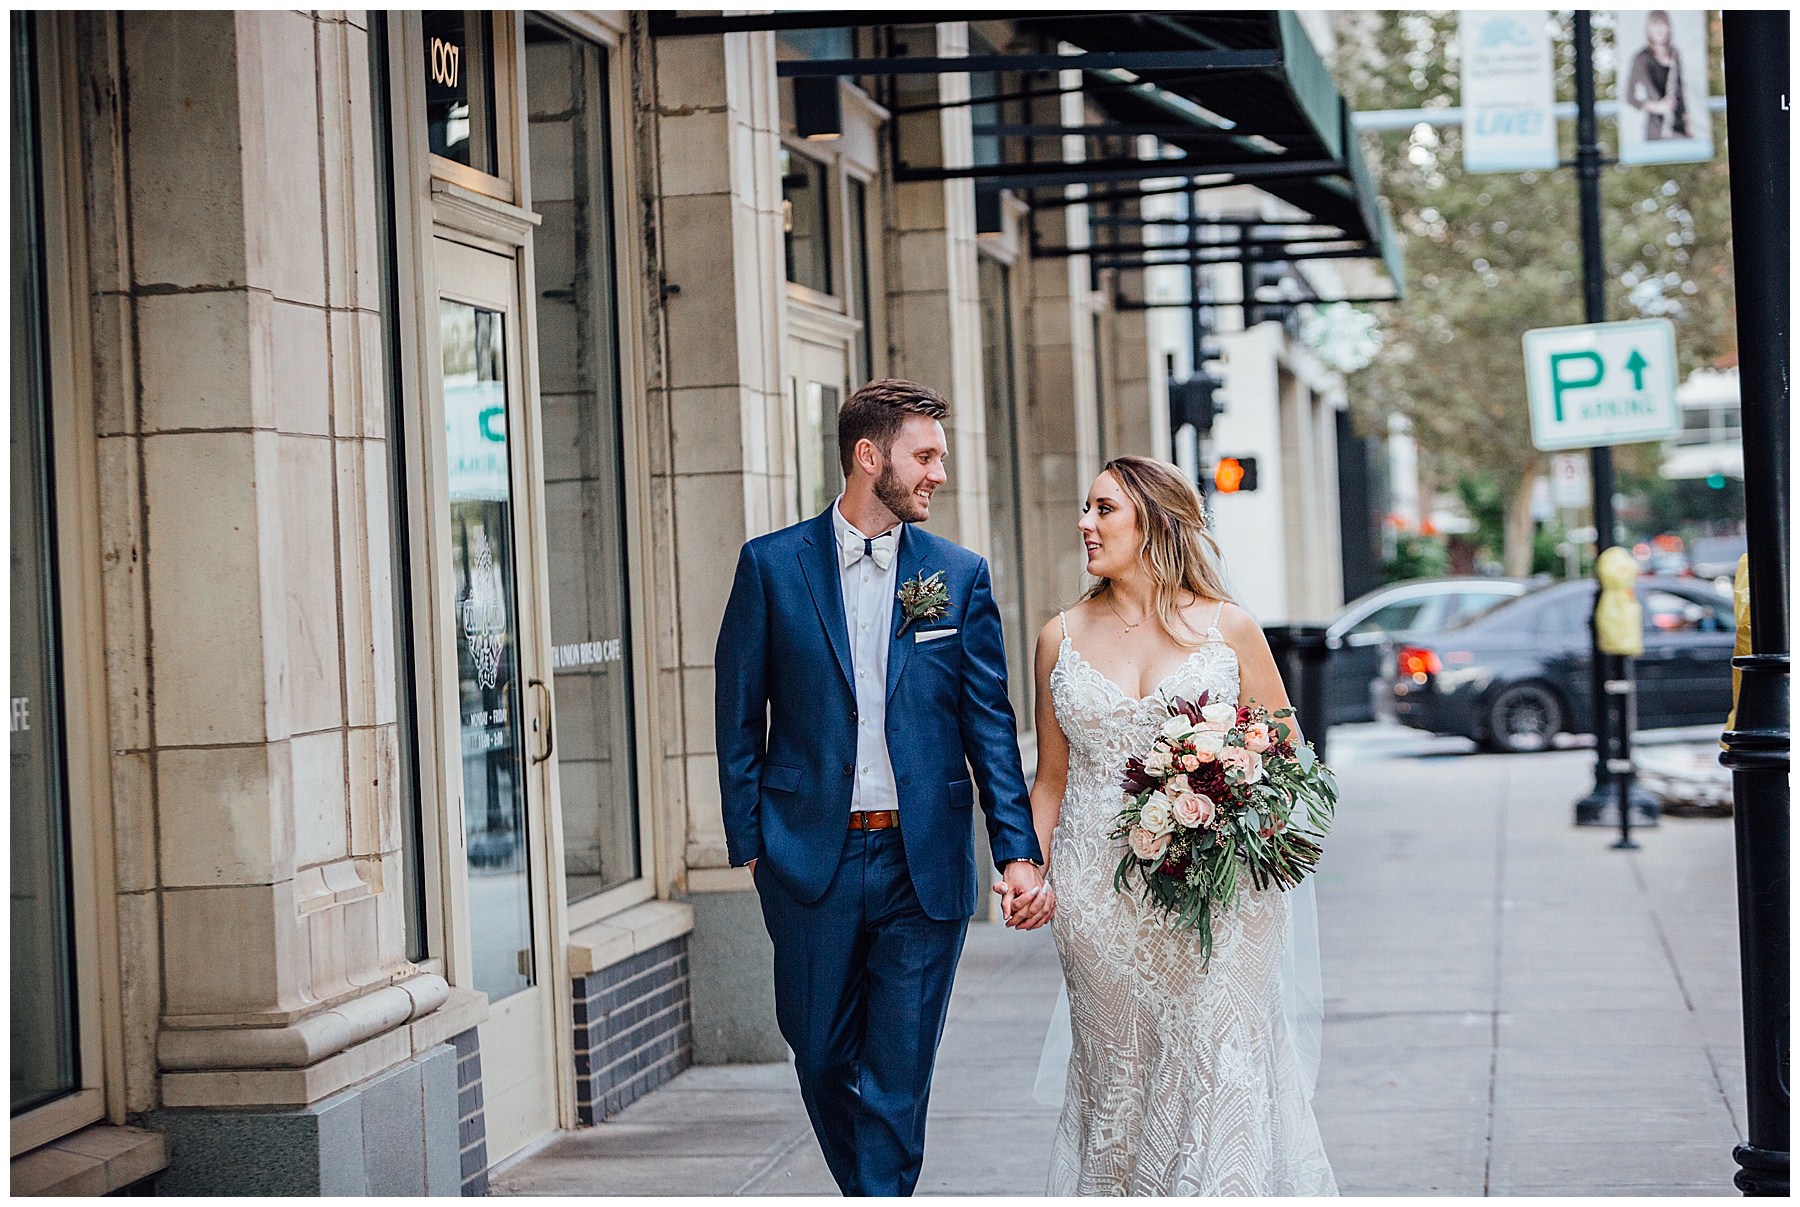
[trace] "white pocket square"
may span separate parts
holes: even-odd
[[[947,628],[929,631],[919,631],[915,636],[915,644],[923,644],[956,634],[959,630],[955,628]]]

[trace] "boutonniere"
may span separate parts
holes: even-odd
[[[927,577],[921,573],[901,586],[897,595],[905,619],[896,636],[902,636],[914,622],[940,619],[948,610],[948,592],[943,582],[944,571],[940,570]]]

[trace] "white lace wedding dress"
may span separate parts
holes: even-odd
[[[1065,635],[1050,679],[1055,713],[1071,747],[1067,787],[1052,844],[1049,876],[1058,900],[1053,929],[1067,983],[1073,1031],[1073,1050],[1048,1184],[1049,1195],[1335,1195],[1337,1191],[1284,1014],[1279,976],[1291,902],[1282,891],[1246,889],[1234,910],[1214,913],[1215,949],[1209,966],[1202,969],[1194,936],[1170,929],[1160,910],[1114,888],[1113,877],[1123,848],[1109,836],[1122,803],[1119,781],[1126,759],[1145,750],[1167,718],[1167,697],[1236,703],[1239,687],[1237,657],[1216,629],[1217,615],[1207,641],[1145,699],[1130,697],[1085,661]]]

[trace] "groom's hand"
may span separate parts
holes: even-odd
[[[1034,929],[1049,921],[1054,913],[1054,894],[1045,881],[1041,870],[1029,861],[1013,860],[1004,867],[1001,881],[994,890],[1001,895],[1002,914],[1007,926],[1023,930]]]

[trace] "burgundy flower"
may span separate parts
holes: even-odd
[[[1155,788],[1160,781],[1146,772],[1141,758],[1133,757],[1127,761],[1122,777],[1122,787],[1127,795],[1134,795]]]
[[[1178,714],[1185,716],[1194,725],[1199,724],[1201,717],[1201,709],[1206,705],[1209,695],[1208,691],[1203,690],[1195,701],[1190,702],[1179,696],[1172,699],[1170,706],[1170,716]]]

